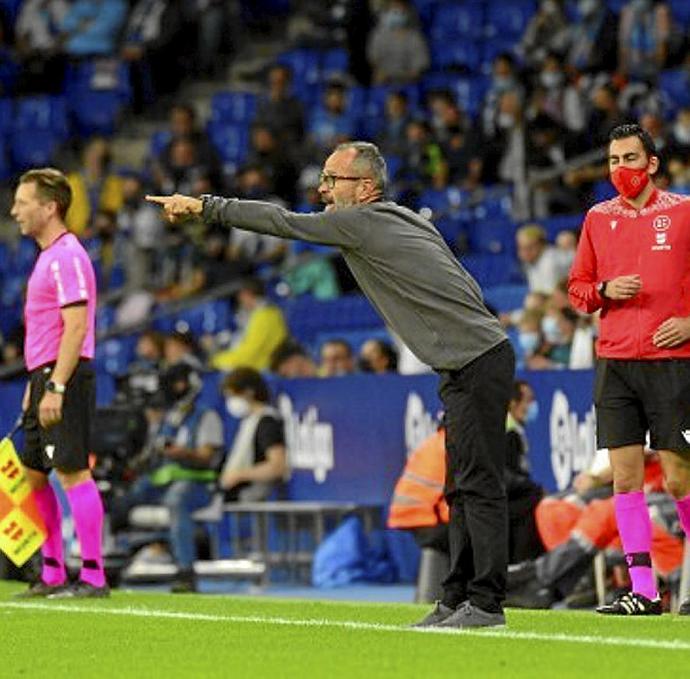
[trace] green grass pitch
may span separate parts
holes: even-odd
[[[430,608],[416,605],[284,600],[264,598],[115,591],[110,599],[78,601],[17,601],[11,596],[25,586],[19,583],[0,582],[0,624],[3,651],[0,667],[0,677],[100,678],[105,677],[236,677],[240,678],[285,677],[397,677],[508,677],[515,679],[526,677],[675,677],[690,676],[690,619],[667,615],[657,618],[604,618],[589,612],[509,610],[507,629],[468,632],[411,630],[407,626],[425,614]]]

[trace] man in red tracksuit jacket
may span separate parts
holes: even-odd
[[[690,197],[656,190],[651,178],[660,167],[653,139],[639,125],[622,125],[611,131],[608,156],[611,179],[620,196],[594,206],[587,214],[569,280],[569,300],[577,308],[589,313],[601,310],[594,398],[597,414],[597,435],[599,448],[608,448],[613,471],[616,517],[632,583],[632,590],[597,611],[601,613],[620,615],[657,615],[662,612],[650,561],[651,521],[642,490],[644,470],[643,449],[648,430],[651,447],[659,452],[667,487],[676,501],[679,519],[687,537],[690,533]],[[690,615],[690,599],[681,604],[680,614]]]

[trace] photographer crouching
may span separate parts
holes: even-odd
[[[139,505],[162,505],[168,509],[170,517],[169,542],[173,558],[178,568],[178,574],[172,589],[176,592],[194,591],[196,586],[192,565],[196,557],[195,526],[191,516],[194,511],[209,504],[223,449],[223,424],[217,412],[200,404],[198,398],[202,385],[200,376],[187,362],[181,362],[169,367],[161,378],[161,391],[166,402],[160,424],[151,431],[143,462],[147,471],[137,479],[126,493],[113,501],[111,523],[113,532],[127,527],[129,511]]]

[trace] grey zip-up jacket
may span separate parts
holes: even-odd
[[[203,196],[203,221],[291,239],[297,239],[338,247],[362,290],[391,329],[395,331],[420,360],[437,370],[458,370],[508,338],[498,321],[485,307],[479,285],[458,262],[435,227],[427,220],[408,209],[391,202],[377,202],[312,214],[293,213],[271,203]]]

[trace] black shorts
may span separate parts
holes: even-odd
[[[690,453],[690,360],[637,360],[599,359],[597,363],[594,391],[597,421],[597,442],[599,448],[613,448],[645,443],[647,430],[649,431],[651,448],[657,450],[668,450],[680,453]]]
[[[53,367],[47,366],[32,371],[30,375],[30,402],[28,410],[24,414],[24,447],[19,456],[26,467],[46,473],[53,468],[68,472],[80,471],[88,468],[88,456],[90,449],[90,429],[93,415],[95,411],[95,375],[90,363],[81,360],[67,384],[63,400],[62,421],[48,428],[41,427],[38,418],[38,406],[45,392],[45,386],[50,377]]]

